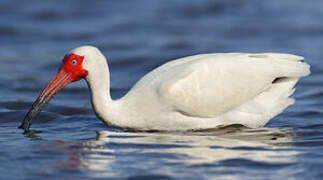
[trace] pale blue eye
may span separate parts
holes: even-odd
[[[72,66],[73,65],[76,65],[77,63],[77,59],[76,61],[75,59],[71,61]]]

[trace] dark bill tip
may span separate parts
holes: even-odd
[[[18,128],[23,129],[24,129],[25,133],[30,131],[29,130],[29,129],[32,124],[33,119],[36,119],[39,114],[44,106],[46,105],[48,101],[47,102],[43,100],[42,102],[40,96],[33,104],[32,106],[26,115],[22,123]]]
[[[25,133],[30,132],[29,128],[32,124],[33,120],[37,118],[37,117],[41,111],[45,106],[59,90],[66,86],[67,84],[71,82],[71,80],[69,76],[64,70],[60,70],[49,83],[37,99],[32,105],[32,106],[26,115],[22,123],[18,128],[24,129]]]

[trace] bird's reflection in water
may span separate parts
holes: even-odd
[[[212,131],[177,133],[168,133],[126,132],[98,131],[96,140],[83,142],[84,152],[80,162],[86,167],[96,172],[101,172],[97,174],[101,177],[122,176],[123,170],[131,168],[153,169],[154,173],[163,173],[167,170],[170,175],[172,170],[166,167],[171,164],[181,164],[187,166],[191,166],[204,164],[212,164],[227,160],[232,160],[241,159],[264,163],[286,164],[296,162],[294,156],[302,152],[289,149],[295,135],[291,130],[274,128],[247,129],[240,127],[228,127]]]

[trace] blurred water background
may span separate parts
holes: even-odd
[[[323,177],[323,75],[322,71],[323,49],[323,2],[316,0],[275,0],[267,1],[245,0],[162,0],[158,1],[142,0],[105,1],[75,0],[64,1],[32,0],[25,1],[13,0],[0,0],[0,175],[0,179],[139,179],[306,179],[319,179]],[[230,127],[211,132],[185,133],[138,133],[124,131],[106,126],[93,114],[88,89],[84,81],[71,84],[58,94],[43,111],[38,121],[33,124],[32,129],[42,130],[42,133],[25,135],[17,128],[32,103],[57,70],[65,53],[78,46],[87,44],[99,47],[108,58],[111,74],[112,98],[118,98],[125,94],[138,79],[160,64],[179,57],[203,53],[234,52],[280,52],[301,55],[312,65],[312,75],[301,80],[294,96],[298,102],[261,129],[247,129],[240,127]]]

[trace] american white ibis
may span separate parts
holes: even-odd
[[[62,66],[58,72],[34,103],[20,127],[28,131],[32,121],[55,93],[68,84],[81,79],[85,79],[91,92],[92,105],[96,114],[102,121],[110,126],[138,130],[176,131],[197,130],[213,128],[234,124],[239,124],[253,128],[264,126],[272,118],[280,113],[290,105],[294,103],[294,99],[290,97],[299,78],[310,74],[310,66],[302,61],[303,57],[287,54],[268,53],[258,54],[236,53],[204,54],[186,57],[171,61],[157,68],[141,78],[125,96],[117,100],[111,99],[110,90],[109,68],[105,57],[96,47],[88,46],[82,46],[73,50],[65,56]]]

